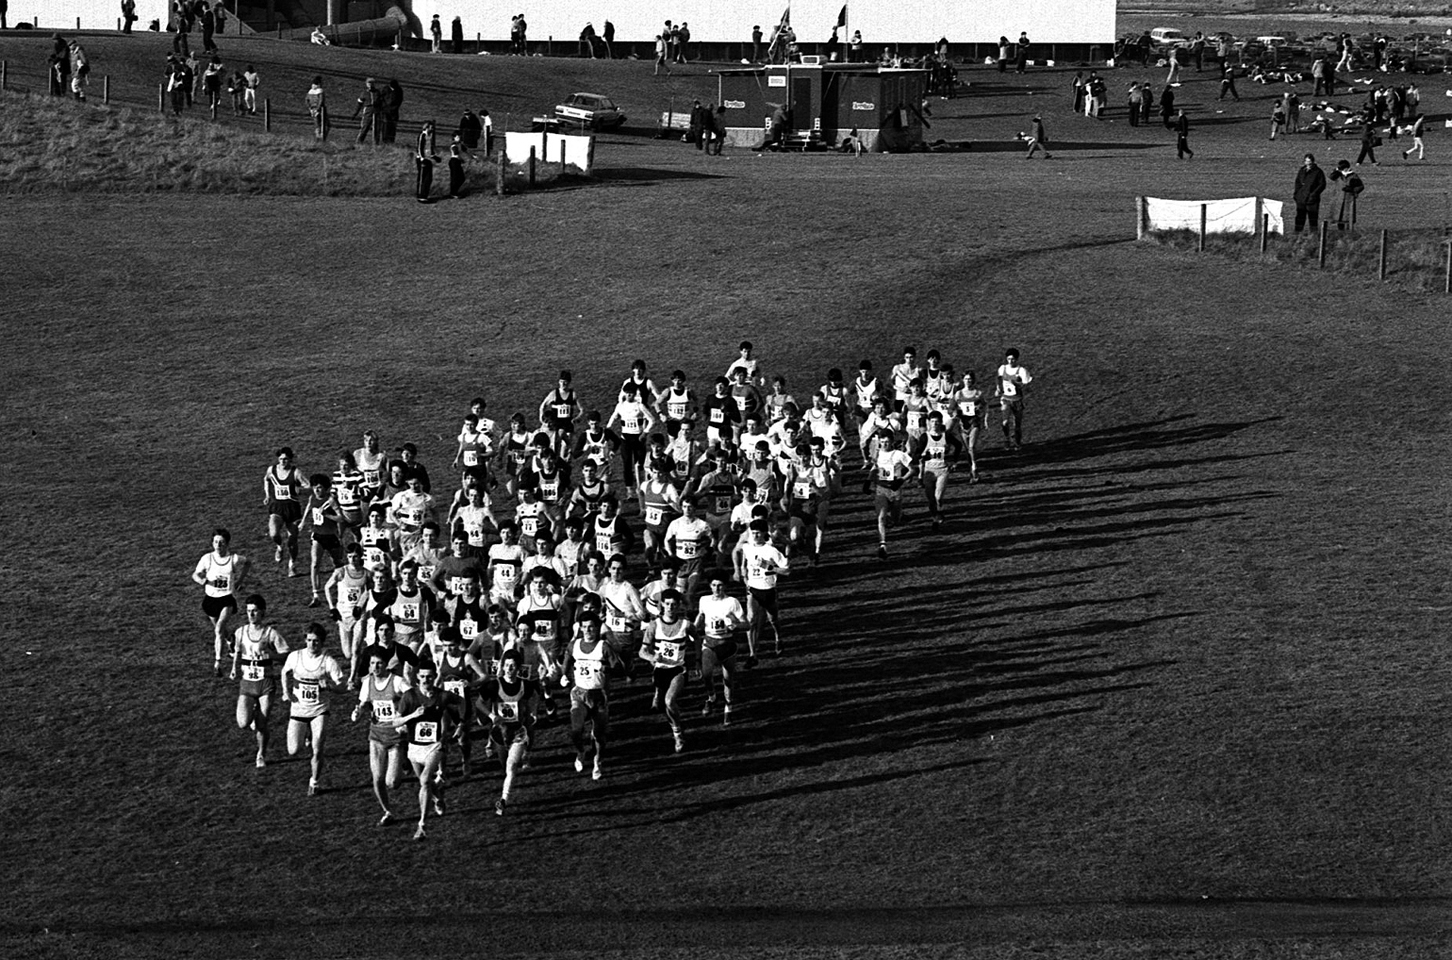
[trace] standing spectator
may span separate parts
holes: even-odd
[[[656,56],[653,76],[659,76],[663,68],[668,77],[671,71],[667,61],[668,45],[667,35],[665,33],[657,34],[656,41]]]
[[[178,3],[174,17],[174,25],[173,52],[181,56],[189,55],[189,40],[190,20],[183,13]]]
[[[1324,80],[1326,96],[1330,97],[1335,95],[1335,88],[1337,81],[1337,71],[1334,65],[1327,61],[1324,67]]]
[[[1180,65],[1178,57],[1178,48],[1172,46],[1169,51],[1168,58],[1168,75],[1165,82],[1167,86],[1179,85],[1179,79]]]
[[[1140,123],[1146,127],[1150,124],[1155,98],[1152,86],[1148,79],[1142,79],[1141,84],[1141,94],[1142,92]]]
[[[721,155],[727,131],[726,122],[726,109],[723,105],[717,107],[709,116],[709,130],[711,137],[711,144],[707,150],[708,154]]]
[[[1317,165],[1313,154],[1309,153],[1304,155],[1302,167],[1296,175],[1293,196],[1296,209],[1294,231],[1300,234],[1307,223],[1314,232],[1318,223],[1320,198],[1326,187],[1327,183],[1324,173]]]
[[[203,90],[206,97],[210,114],[214,119],[220,108],[223,78],[225,70],[219,54],[213,54],[203,71]]]
[[[88,57],[78,40],[72,40],[69,44],[69,59],[72,77],[71,82],[71,92],[76,100],[82,101],[86,99],[85,88],[89,80],[90,67]]]
[[[759,24],[752,27],[752,50],[750,58],[752,63],[759,63],[761,60],[761,46],[763,35]]]
[[[1228,33],[1220,35],[1217,52],[1217,56],[1222,70],[1228,65],[1230,54],[1233,48],[1230,35]]]
[[[382,142],[382,119],[383,97],[377,86],[378,81],[372,77],[365,79],[365,92],[357,99],[353,118],[361,117],[356,143],[365,143],[371,133],[375,145]]]
[[[1410,154],[1414,149],[1418,154],[1418,158],[1422,161],[1424,147],[1423,143],[1425,115],[1418,115],[1413,122],[1410,133],[1413,140],[1412,146],[1402,153],[1404,161],[1408,160]]]
[[[596,37],[596,33],[592,22],[587,22],[579,36],[579,57],[584,58],[595,59],[594,46],[594,41]]]
[[[52,35],[52,49],[50,61],[50,69],[51,81],[50,88],[52,96],[65,96],[70,85],[70,64],[69,43],[58,33]]]
[[[1349,34],[1343,32],[1339,48],[1341,52],[1340,58],[1335,66],[1335,70],[1339,73],[1348,73],[1352,71],[1352,61],[1354,49],[1354,42]]]
[[[1107,102],[1107,85],[1103,78],[1092,71],[1088,83],[1089,99],[1092,115],[1096,119],[1102,119],[1102,115]]]
[[[704,109],[699,99],[695,99],[690,112],[686,137],[686,141],[697,144],[698,150],[703,148],[702,138],[703,128],[703,119]]]
[[[135,12],[135,0],[122,0],[121,4],[122,18],[123,23],[122,32],[129,35],[132,31],[132,24],[137,20],[137,16]],[[5,0],[0,0],[0,4],[4,4]],[[3,15],[0,15],[0,21],[3,21]]]
[[[1227,94],[1231,94],[1237,103],[1240,99],[1235,85],[1234,70],[1226,60],[1222,62],[1220,90],[1218,99],[1223,100]]]
[[[243,74],[246,85],[244,93],[244,104],[248,113],[255,115],[257,111],[257,91],[260,86],[260,77],[254,65],[248,64]]]
[[[483,132],[483,125],[478,115],[473,110],[466,110],[463,115],[456,130],[456,136],[463,144],[466,149],[473,150],[478,148]]]
[[[1167,85],[1162,90],[1160,96],[1160,113],[1165,129],[1174,129],[1175,99],[1175,94],[1173,89]]]
[[[213,5],[213,9],[215,24],[215,33],[225,36],[227,16],[222,0],[217,0]]]
[[[201,97],[203,71],[201,62],[193,52],[187,54],[183,62],[186,68],[189,85],[186,96],[188,108],[193,106],[197,98]]]
[[[202,32],[204,54],[216,53],[217,49],[214,39],[214,35],[216,27],[216,20],[215,15],[210,4],[204,2],[201,9],[200,20]]]
[[[1085,83],[1083,76],[1082,71],[1077,71],[1071,81],[1072,99],[1072,111],[1076,114],[1080,112],[1084,109],[1084,103],[1086,96]]]
[[[0,0],[0,30],[8,29],[8,22],[7,18],[8,10],[8,0]],[[129,23],[125,32],[130,32]]]
[[[1142,108],[1143,96],[1142,88],[1138,82],[1132,82],[1129,87],[1128,100],[1129,122],[1132,127],[1138,127]]]
[[[1327,62],[1324,54],[1318,54],[1311,64],[1311,74],[1313,81],[1313,97],[1321,95],[1325,88],[1325,81]]]
[[[1337,230],[1346,230],[1349,224],[1354,226],[1357,220],[1357,200],[1365,186],[1358,173],[1353,170],[1349,162],[1343,159],[1337,162],[1337,170],[1332,173],[1330,180],[1342,180],[1342,198],[1338,213]]]
[[[450,174],[449,189],[449,199],[456,199],[462,198],[464,189],[465,177],[465,165],[464,161],[467,150],[464,146],[460,137],[456,135],[453,139],[450,147],[449,170]]]
[[[1036,114],[1033,118],[1028,147],[1025,159],[1031,159],[1037,150],[1043,150],[1045,160],[1052,158],[1048,148],[1049,141],[1040,115]]]
[[[1358,166],[1366,159],[1370,159],[1372,165],[1379,165],[1373,149],[1377,145],[1376,126],[1373,119],[1368,119],[1363,122],[1360,140],[1360,150],[1356,162]]]
[[[185,67],[175,56],[170,54],[165,81],[165,88],[170,100],[174,116],[179,116],[186,102],[186,96],[190,86],[185,74]]]
[[[404,91],[396,78],[391,78],[387,87],[381,94],[382,125],[381,138],[383,143],[391,144],[396,142],[397,129],[401,113],[401,107],[404,100]]]
[[[678,29],[677,58],[676,62],[685,64],[689,60],[688,53],[688,45],[690,41],[690,33],[687,21],[682,21]]]
[[[431,45],[431,52],[435,54],[442,54],[442,27],[439,14],[435,13],[432,17],[430,25]]]
[[[1300,128],[1300,110],[1301,106],[1299,96],[1293,88],[1286,96],[1286,125],[1285,129],[1287,133],[1298,133]]]
[[[511,40],[511,54],[516,55],[522,54],[523,50],[521,21],[523,15],[516,15],[511,18],[510,38]]]
[[[1010,42],[1006,36],[1001,36],[999,42],[999,51],[997,61],[998,72],[1002,73],[1006,71],[1006,67],[1008,62]]]
[[[323,77],[315,76],[305,98],[306,105],[313,123],[315,139],[320,141],[326,139],[326,116],[325,93],[323,87]]]
[[[431,121],[425,121],[418,137],[415,156],[417,169],[416,198],[420,203],[430,203],[433,177],[433,166],[440,158],[431,154],[431,141],[433,126]]]
[[[1025,72],[1029,59],[1029,53],[1030,41],[1025,30],[1018,39],[1017,52],[1017,59],[1016,72],[1021,74]]]
[[[606,18],[602,30],[602,36],[605,46],[607,59],[613,59],[613,44],[615,36],[615,28],[613,22]]]
[[[1180,108],[1174,127],[1177,137],[1177,159],[1192,159],[1194,155],[1188,144],[1188,134],[1191,126],[1184,110]]]
[[[1285,125],[1286,118],[1286,114],[1281,100],[1276,100],[1273,105],[1271,113],[1271,117],[1270,140],[1275,140],[1278,134],[1282,132]]]
[[[493,126],[492,119],[487,109],[481,109],[479,113],[481,122],[483,129],[483,140],[485,147],[485,152],[487,156],[492,154],[493,132]]]
[[[228,84],[228,92],[231,98],[234,117],[242,115],[246,82],[240,70],[234,70]]]
[[[1202,32],[1197,31],[1190,45],[1190,53],[1195,65],[1196,72],[1202,72],[1204,54],[1206,42]]]
[[[462,23],[460,16],[455,16],[451,23],[451,41],[454,55],[462,55],[464,52],[464,35]]]
[[[865,49],[860,30],[855,30],[851,39],[850,54],[850,59],[854,62],[865,62]]]

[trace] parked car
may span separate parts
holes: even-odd
[[[1160,27],[1150,31],[1151,40],[1155,47],[1177,47],[1187,45],[1190,39],[1181,31],[1174,28],[1168,28]]]

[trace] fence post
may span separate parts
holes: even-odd
[[[1263,256],[1267,250],[1268,236],[1268,230],[1269,218],[1268,214],[1262,214],[1260,220],[1260,252]]]
[[[330,120],[325,102],[320,109],[321,139],[326,142],[330,129]]]
[[[81,30],[81,18],[78,16],[76,19],[76,30],[79,31]]]
[[[498,168],[496,178],[496,195],[501,196],[505,195],[505,181],[507,169],[507,150],[502,144],[498,156]]]
[[[1318,265],[1319,268],[1324,269],[1326,253],[1327,221],[1321,220],[1319,224]]]
[[[1143,241],[1146,231],[1147,207],[1145,196],[1135,196],[1136,216],[1136,241]]]
[[[110,79],[108,74],[103,77],[103,103],[110,104]]]
[[[536,152],[534,147],[531,147],[529,152],[528,165],[528,180],[529,186],[533,189],[536,185]],[[1452,251],[1452,245],[1449,245],[1449,251]]]
[[[1202,203],[1200,206],[1200,225],[1198,245],[1198,252],[1204,252],[1205,248],[1207,225],[1207,204]]]
[[[1452,242],[1443,242],[1447,249],[1446,254],[1444,281],[1444,294],[1452,294]]]
[[[166,109],[166,84],[163,82],[158,84],[158,111],[164,114]]]
[[[430,119],[429,124],[429,151],[430,155],[437,155],[436,144],[436,122]]]
[[[263,110],[264,124],[264,130],[270,132],[271,130],[270,103],[270,98],[264,98]]]
[[[7,89],[8,79],[8,62],[0,58],[0,93]]]
[[[1380,237],[1379,256],[1379,279],[1385,281],[1387,270],[1387,245],[1388,231],[1382,228]]]

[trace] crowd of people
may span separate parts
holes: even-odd
[[[232,550],[230,530],[219,526],[193,572],[210,629],[214,673],[239,683],[235,723],[255,737],[257,768],[267,766],[272,707],[286,703],[288,754],[312,753],[308,795],[320,791],[330,694],[356,697],[353,720],[367,719],[372,782],[384,824],[392,821],[405,756],[419,785],[416,838],[424,838],[426,816],[444,814],[444,769],[456,750],[459,776],[472,776],[476,746],[503,771],[496,813],[504,815],[543,724],[567,711],[575,771],[602,779],[610,728],[612,687],[644,679],[674,753],[686,750],[688,689],[699,686],[700,714],[729,727],[740,704],[741,674],[784,649],[780,579],[813,574],[826,551],[834,504],[858,486],[873,502],[881,561],[910,489],[918,488],[934,533],[943,526],[950,476],[963,463],[970,483],[979,481],[977,442],[996,404],[1006,448],[1021,446],[1024,394],[1033,380],[1014,347],[1006,350],[991,395],[970,370],[959,374],[933,349],[921,365],[911,345],[883,377],[864,359],[851,379],[835,368],[797,399],[782,376],[767,376],[747,341],[722,374],[701,390],[679,369],[659,384],[638,359],[607,404],[592,410],[563,369],[535,408],[496,422],[482,396],[469,403],[448,468],[430,472],[411,441],[390,451],[372,429],[323,469],[307,474],[285,446],[263,474],[261,495],[274,561],[290,578],[306,576],[315,618],[297,650],[268,619],[266,597],[246,590],[261,564]]]

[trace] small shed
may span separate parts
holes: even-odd
[[[859,64],[817,63],[792,64],[722,70],[719,75],[719,103],[726,108],[727,143],[738,146],[755,146],[761,143],[777,105],[786,107],[789,119],[788,138],[804,146],[814,143],[835,146],[855,128],[867,150],[899,152],[922,145],[924,125],[921,109],[928,73],[920,69],[888,68]]]

